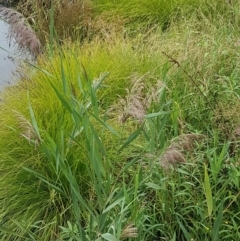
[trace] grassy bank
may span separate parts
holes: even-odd
[[[43,1],[22,2],[22,13],[31,6],[37,16],[44,13],[47,17],[39,17],[35,26],[37,35],[42,26],[50,26],[50,34],[46,31],[40,38],[43,44],[43,53],[37,57],[36,65],[27,65],[21,71],[21,77],[17,83],[1,93],[0,112],[0,240],[170,240],[200,240],[236,240],[240,239],[239,174],[239,67],[239,4],[222,1],[180,1],[164,1],[140,2],[133,0],[131,4],[126,1],[94,1],[88,2],[76,1],[72,3],[52,1],[54,7],[56,28],[53,30],[53,17],[50,24],[51,7]],[[66,9],[81,7],[88,15],[77,22],[71,21],[70,11],[61,12],[65,3]],[[57,25],[61,14],[66,14],[61,23],[62,33]],[[73,25],[73,30],[67,27],[68,19]]]

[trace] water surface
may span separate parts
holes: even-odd
[[[15,77],[14,71],[16,71],[17,65],[17,46],[13,44],[9,45],[8,37],[7,39],[8,33],[9,25],[4,22],[4,21],[0,19],[0,90],[1,90],[6,86],[10,85],[14,83]]]

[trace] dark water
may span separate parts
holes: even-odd
[[[0,90],[1,90],[6,86],[13,84],[15,80],[16,74],[14,74],[14,70],[15,72],[17,68],[17,62],[18,57],[17,52],[17,46],[12,43],[9,47],[9,42],[7,38],[9,25],[8,25],[3,21],[0,18]]]

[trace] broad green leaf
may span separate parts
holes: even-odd
[[[106,240],[111,241],[119,241],[116,237],[109,233],[104,233],[106,234],[103,234],[100,236]]]
[[[159,185],[149,182],[144,184],[146,185],[146,186],[156,190],[160,190],[161,188]]]
[[[144,116],[146,119],[160,116],[167,115],[173,112],[171,111],[158,111],[160,112],[151,113]]]
[[[121,197],[119,198],[110,205],[104,210],[103,210],[102,214],[103,212],[103,214],[107,212],[116,206],[121,202],[123,201],[123,197]]]

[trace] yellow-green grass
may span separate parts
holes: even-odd
[[[48,1],[43,0],[39,1],[35,0],[34,1],[20,0],[16,9],[22,13],[34,28],[42,43],[47,42],[49,35],[49,28],[51,16],[51,7],[53,7],[55,27],[55,31],[60,41],[70,38],[74,40],[92,39],[93,36],[102,32],[110,32],[114,31],[121,32],[126,31],[134,35],[138,34],[139,32],[146,33],[150,27],[160,27],[163,31],[167,30],[172,23],[172,21],[176,21],[180,22],[184,19],[191,17],[193,13],[203,14],[209,18],[218,25],[220,17],[225,23],[230,22],[237,26],[239,22],[239,15],[238,13],[239,3],[235,2],[230,2],[223,0],[218,1],[210,0],[212,1],[203,0],[199,1],[193,0],[157,0],[151,1],[143,0],[139,1],[135,0],[128,1],[124,0],[118,1],[99,0],[101,1],[78,0],[70,3],[66,0],[62,1],[53,0],[52,4]],[[229,16],[232,20],[229,21]]]
[[[142,59],[136,58],[130,51],[129,43],[119,41],[117,46],[100,43],[93,48],[93,45],[80,47],[76,46],[67,47],[63,50],[61,58],[57,53],[52,58],[42,57],[38,63],[38,68],[24,78],[14,86],[4,91],[1,106],[1,139],[0,143],[1,149],[1,174],[3,171],[2,181],[1,198],[4,204],[0,219],[7,227],[20,235],[26,235],[24,230],[33,230],[29,226],[38,221],[45,220],[37,224],[43,229],[35,232],[48,240],[56,238],[59,233],[59,226],[63,226],[74,217],[70,214],[71,203],[67,197],[57,194],[50,186],[46,185],[46,181],[53,184],[57,182],[65,190],[66,195],[70,195],[66,182],[66,178],[61,174],[56,173],[54,158],[49,159],[42,146],[42,139],[51,152],[55,153],[53,141],[57,143],[61,140],[62,132],[65,136],[63,141],[67,147],[73,128],[73,121],[70,114],[61,103],[51,85],[52,83],[61,93],[65,93],[62,86],[64,82],[69,84],[70,92],[81,102],[82,96],[78,81],[79,77],[83,82],[83,88],[87,87],[87,81],[92,81],[93,77],[98,77],[103,72],[110,71],[109,79],[102,84],[107,86],[99,93],[100,104],[104,106],[113,106],[119,98],[118,93],[123,96],[133,73],[144,74]],[[117,164],[115,171],[119,171],[119,167],[135,154],[140,147],[130,147],[115,158],[122,141],[133,132],[137,124],[131,121],[122,128],[118,119],[122,112],[117,109],[116,114],[112,116],[109,122],[119,132],[121,139],[114,135],[110,135],[108,131],[104,131],[97,121],[92,120],[101,138],[107,149],[112,165]],[[71,143],[65,157],[69,162],[80,187],[82,195],[87,199],[96,199],[92,185],[86,173],[87,157],[87,151],[85,145],[85,139],[80,136],[77,144]],[[28,168],[41,175],[45,182],[40,180],[36,177],[30,178],[32,174],[22,167]],[[70,94],[65,94],[66,99],[71,102]],[[34,120],[36,120],[39,136],[34,125]],[[8,183],[7,176],[11,176],[12,182]],[[47,219],[48,229],[44,228]],[[31,72],[31,68],[26,68],[27,72]],[[84,76],[84,67],[88,76]],[[13,220],[21,223],[19,228],[18,223],[14,223]],[[30,114],[33,108],[34,116]],[[114,109],[123,107],[118,105]],[[105,115],[103,107],[101,113]],[[20,194],[22,198],[17,198]]]
[[[172,101],[172,112],[168,119],[164,133],[163,142],[152,147],[151,155],[139,156],[143,158],[158,155],[171,139],[181,133],[192,131],[212,135],[221,131],[224,135],[209,142],[213,149],[206,145],[188,160],[198,159],[191,167],[185,167],[171,177],[165,176],[157,165],[153,172],[152,182],[145,186],[156,188],[150,192],[156,202],[151,205],[139,202],[139,206],[147,208],[149,217],[156,215],[155,225],[163,223],[162,228],[145,240],[156,238],[158,233],[169,239],[173,237],[177,240],[191,237],[180,228],[184,225],[194,237],[208,238],[212,236],[199,224],[199,220],[203,220],[206,227],[213,225],[214,219],[218,215],[216,207],[214,216],[206,217],[205,211],[209,206],[204,197],[210,194],[203,192],[198,196],[202,189],[201,183],[208,181],[206,171],[204,176],[203,164],[206,155],[218,159],[218,141],[228,139],[231,129],[239,125],[238,115],[239,101],[238,75],[239,69],[239,60],[238,29],[233,28],[234,24],[227,23],[232,29],[223,25],[225,20],[216,14],[214,20],[196,12],[191,18],[174,24],[164,33],[159,29],[154,28],[146,34],[140,34],[134,39],[120,33],[105,33],[89,42],[79,43],[68,42],[61,46],[61,51],[55,51],[52,56],[47,53],[39,57],[36,68],[25,68],[28,74],[14,86],[1,93],[0,123],[0,167],[1,179],[0,199],[3,204],[1,208],[0,222],[18,234],[25,235],[24,229],[33,231],[44,240],[54,240],[61,232],[58,226],[66,226],[68,219],[74,223],[78,217],[71,210],[73,202],[66,176],[56,173],[54,155],[58,153],[54,146],[56,144],[70,165],[84,198],[93,202],[93,210],[98,199],[94,185],[87,170],[88,150],[85,144],[86,138],[76,137],[77,143],[70,143],[70,148],[65,148],[69,142],[75,120],[54,90],[53,85],[75,108],[74,96],[80,103],[84,96],[79,85],[79,77],[82,81],[83,88],[106,72],[110,72],[97,94],[101,118],[110,115],[106,123],[117,130],[120,137],[103,128],[99,121],[92,117],[90,119],[107,151],[111,164],[116,166],[113,173],[113,181],[117,188],[122,184],[117,176],[121,170],[121,166],[147,150],[149,144],[143,134],[119,154],[118,150],[128,136],[141,124],[131,118],[122,126],[119,121],[123,108],[119,100],[125,96],[132,80],[143,79],[146,94],[149,86],[154,86],[159,79],[167,90],[167,99]],[[215,179],[211,180],[216,198],[230,200],[225,207],[228,212],[238,211],[238,204],[231,206],[231,202],[234,198],[226,196],[226,188],[233,188],[232,195],[237,195],[233,187],[238,186],[236,177],[238,172],[237,168],[232,172],[236,176],[225,185],[223,175],[217,184]],[[69,198],[55,192],[51,186],[22,167],[28,168],[41,174],[48,182],[60,184]],[[40,135],[49,148],[50,158],[42,148],[36,129],[40,131]],[[138,180],[135,170],[138,167],[134,166],[128,174],[127,181],[133,177],[135,185]],[[84,221],[81,226],[86,227],[90,224],[86,212],[82,214]],[[151,131],[156,134],[163,126],[157,125]],[[192,196],[192,184],[188,183],[194,183],[198,188]],[[143,171],[147,168],[150,161],[143,162]],[[176,212],[186,218],[177,220]],[[156,103],[149,112],[163,103]],[[43,229],[39,230],[28,225],[35,225]],[[197,202],[203,205],[194,209]],[[36,117],[37,129],[33,124]],[[224,184],[219,191],[218,184]],[[120,224],[127,225],[127,219]],[[137,209],[129,204],[131,210]],[[145,196],[145,190],[139,196]],[[231,161],[235,164],[235,156]],[[143,221],[139,227],[145,226]],[[168,201],[166,210],[163,208]],[[141,197],[135,197],[134,202]],[[152,206],[156,207],[154,214]],[[193,231],[195,223],[197,230]],[[11,235],[5,240],[11,240]],[[35,116],[31,115],[32,109]]]

